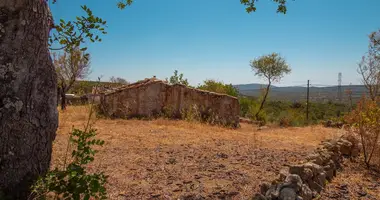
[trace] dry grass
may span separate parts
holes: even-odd
[[[334,199],[351,199],[376,200],[380,199],[380,174],[374,171],[368,170],[365,165],[362,161],[358,162],[346,160],[343,165],[343,170],[338,173],[337,177],[334,178],[330,184],[329,183],[323,192],[321,200]]]
[[[299,128],[273,128],[257,131],[257,127],[243,123],[241,128],[236,130],[196,123],[161,119],[149,121],[133,120],[119,120],[97,119],[93,125],[98,131],[98,137],[106,141],[106,145],[99,152],[94,163],[90,166],[91,170],[97,169],[105,171],[109,178],[108,190],[110,199],[175,199],[181,196],[201,195],[207,199],[225,198],[240,199],[246,199],[253,195],[262,181],[269,181],[275,178],[282,166],[286,163],[299,161],[322,140],[334,137],[338,134],[337,129],[329,129],[318,126]],[[60,124],[54,145],[53,160],[53,167],[62,164],[65,153],[68,135],[72,127],[81,128],[85,125],[88,113],[88,107],[68,107],[67,111],[60,113]]]

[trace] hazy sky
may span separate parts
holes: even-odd
[[[309,79],[313,85],[336,85],[339,71],[343,76],[343,84],[357,84],[361,81],[356,71],[357,65],[368,46],[368,34],[380,28],[380,0],[301,0],[289,1],[287,15],[276,14],[276,4],[268,0],[260,0],[257,4],[257,12],[250,14],[246,13],[243,5],[237,0],[136,0],[132,6],[120,11],[116,6],[117,0],[60,0],[51,7],[55,21],[61,18],[68,20],[83,13],[79,6],[85,4],[93,10],[94,14],[106,20],[108,25],[108,34],[102,37],[104,41],[89,45],[89,52],[92,56],[92,72],[90,80],[102,75],[104,80],[108,80],[110,76],[120,76],[131,82],[155,75],[163,79],[172,75],[175,68],[184,74],[191,84],[195,85],[206,79],[214,79],[234,84],[255,83],[265,82],[254,75],[249,66],[249,61],[259,56],[276,51],[286,58],[293,71],[277,85],[303,85]]]

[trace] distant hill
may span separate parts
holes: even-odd
[[[284,87],[273,86],[268,97],[272,100],[302,101],[305,101],[307,96],[307,87],[292,86]],[[329,101],[338,101],[338,86],[332,86],[330,87],[310,87],[309,92],[311,102],[312,101],[324,102]],[[348,95],[344,92],[349,89],[353,90],[352,91],[352,97],[354,102],[360,99],[361,95],[366,94],[366,88],[362,85],[353,85],[349,86],[345,85],[341,86],[342,90],[342,101],[348,102]],[[256,97],[260,95],[260,88],[264,88],[267,86],[260,84],[242,84],[238,85],[234,85],[239,91],[241,95],[250,96],[254,96]]]

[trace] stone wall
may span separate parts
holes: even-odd
[[[234,97],[226,95],[190,88],[180,84],[170,85],[163,81],[155,79],[148,79],[135,84],[130,85],[101,95],[100,107],[102,113],[110,117],[120,118],[137,117],[154,117],[158,115],[163,115],[175,118],[183,118],[194,113],[203,119],[211,120],[213,123],[237,127],[239,126],[239,115],[240,109],[238,99]]]
[[[340,166],[343,156],[350,157],[357,157],[360,149],[357,141],[352,137],[342,137],[338,139],[323,141],[316,150],[305,158],[305,163],[290,166],[280,171],[279,178],[271,184],[267,183],[262,184],[260,193],[258,193],[252,198],[255,200],[311,200],[319,194],[328,182],[332,180]]]

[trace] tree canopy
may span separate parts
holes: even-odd
[[[250,65],[255,74],[256,75],[260,77],[265,77],[269,82],[270,83],[280,81],[280,80],[285,74],[289,74],[291,71],[290,67],[289,67],[284,58],[283,58],[277,53],[271,53],[271,54],[259,57],[259,58],[252,61],[251,61]]]

